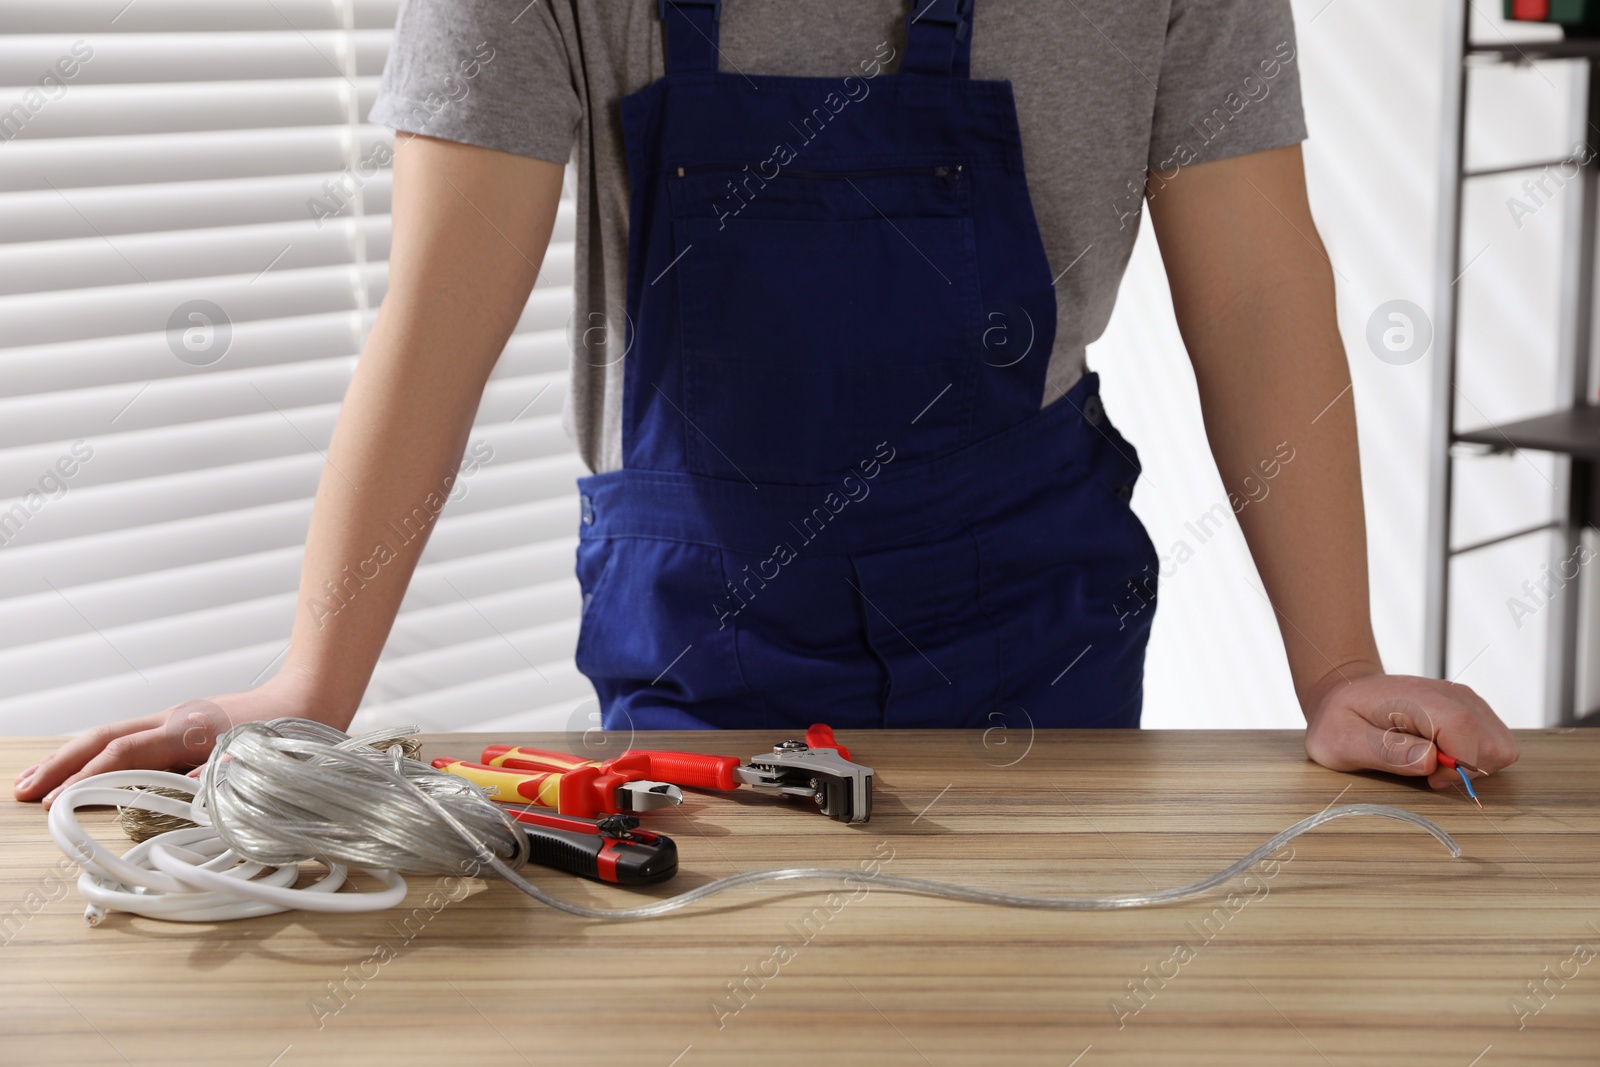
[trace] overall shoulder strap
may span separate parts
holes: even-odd
[[[658,0],[659,10],[664,26],[666,70],[669,74],[718,70],[718,40],[721,0]]]
[[[906,50],[899,69],[903,72],[931,75],[942,75],[966,78],[970,76],[970,55],[972,15],[975,0],[913,0],[913,8],[907,18]]]

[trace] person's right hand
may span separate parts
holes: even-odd
[[[161,712],[93,728],[69,741],[39,763],[17,775],[13,794],[18,801],[42,800],[47,810],[64,787],[98,773],[124,769],[189,770],[204,763],[218,737],[230,727],[246,721],[263,721],[281,717],[303,717],[327,721],[313,711],[289,674],[281,673],[255,689],[201,700],[187,701]],[[342,729],[349,723],[331,723]]]
[[[1480,695],[1464,684],[1436,679],[1386,674],[1376,663],[1356,663],[1333,670],[1313,689],[1307,703],[1306,753],[1316,762],[1336,771],[1375,770],[1410,776],[1426,776],[1434,789],[1458,786],[1458,774],[1438,762],[1441,749],[1488,773],[1501,770],[1518,761],[1520,751],[1514,735]]]

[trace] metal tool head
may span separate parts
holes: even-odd
[[[804,742],[791,740],[775,745],[773,751],[752,757],[747,768],[741,768],[740,778],[756,788],[814,799],[823,814],[844,823],[865,823],[871,815],[873,773],[871,769],[847,760],[834,748],[811,747]]]
[[[677,786],[661,782],[642,780],[637,780],[619,785],[616,790],[618,802],[632,811],[646,811],[681,804],[683,795],[681,789]]]

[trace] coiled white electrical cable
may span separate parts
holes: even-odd
[[[911,877],[818,867],[775,868],[726,877],[666,899],[631,908],[594,908],[553,897],[516,873],[529,857],[529,840],[506,811],[464,779],[371,746],[417,731],[415,726],[356,737],[306,719],[282,719],[234,727],[221,738],[198,780],[164,772],[124,771],[93,776],[61,792],[50,811],[49,829],[59,848],[85,868],[78,883],[92,925],[112,909],[177,921],[219,921],[296,909],[341,912],[380,910],[400,903],[407,887],[399,872],[477,875],[487,867],[530,897],[570,915],[615,921],[655,918],[734,887],[767,882],[807,880],[876,887],[1001,906],[1058,910],[1103,910],[1164,904],[1194,898],[1223,884],[1302,834],[1336,819],[1364,815],[1396,819],[1424,829],[1458,858],[1462,850],[1444,829],[1416,813],[1383,805],[1357,804],[1331,808],[1297,822],[1223,870],[1192,884],[1162,891],[1093,897],[1047,897],[1005,893]],[[160,834],[118,856],[89,837],[77,819],[77,807],[106,804],[139,807],[188,819],[199,825]],[[350,866],[368,872],[382,884],[382,890],[340,893]],[[293,888],[303,860],[318,860],[328,871],[309,888]],[[143,791],[156,785],[179,789],[193,797],[188,802]]]

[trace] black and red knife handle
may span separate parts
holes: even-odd
[[[670,837],[652,832],[634,829],[622,837],[604,835],[593,821],[552,813],[547,810],[510,811],[513,818],[522,823],[530,843],[530,861],[598,881],[621,885],[641,885],[664,881],[676,873],[678,863],[675,843]]]

